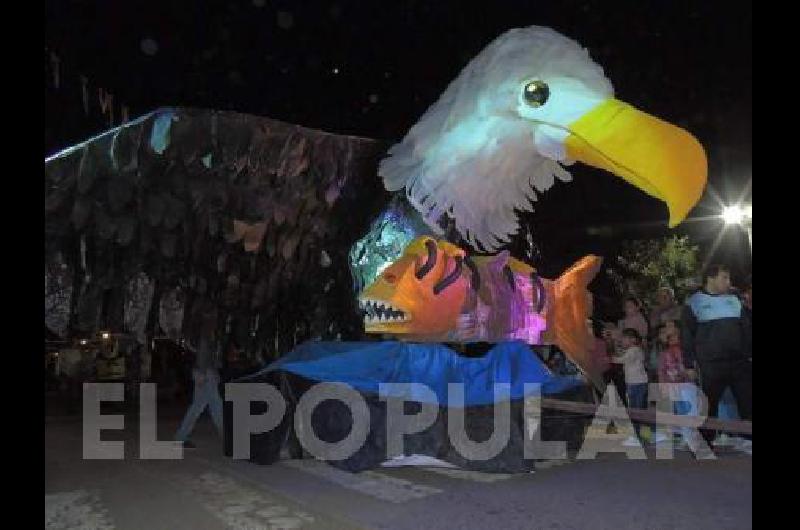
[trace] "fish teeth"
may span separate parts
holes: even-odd
[[[377,324],[393,322],[406,322],[410,320],[404,311],[383,300],[363,299],[358,300],[359,307],[362,312],[365,324]]]

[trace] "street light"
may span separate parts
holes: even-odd
[[[752,205],[740,205],[738,204],[724,207],[721,216],[726,225],[739,225],[747,231],[750,247],[752,250]]]
[[[744,209],[737,205],[727,206],[723,209],[722,217],[726,225],[741,224],[744,218]]]

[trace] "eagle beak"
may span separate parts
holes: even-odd
[[[707,162],[704,149],[692,135],[680,128],[640,111],[625,103],[614,99],[608,99],[595,107],[568,126],[570,133],[565,142],[568,157],[598,168],[605,169],[622,178],[647,193],[665,202],[670,212],[669,226],[673,227],[682,222],[701,197],[707,181]]]

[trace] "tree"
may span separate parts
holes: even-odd
[[[698,246],[692,244],[688,236],[673,236],[656,239],[626,241],[622,243],[620,252],[615,260],[615,266],[608,268],[608,273],[620,294],[636,296],[646,303],[652,305],[659,288],[667,286],[674,289],[677,299],[683,299],[696,285],[696,277],[700,263]]]

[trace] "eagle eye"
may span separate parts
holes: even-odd
[[[539,107],[545,104],[549,98],[550,92],[548,85],[544,81],[534,80],[525,84],[523,91],[524,98],[527,104],[533,107]]]

